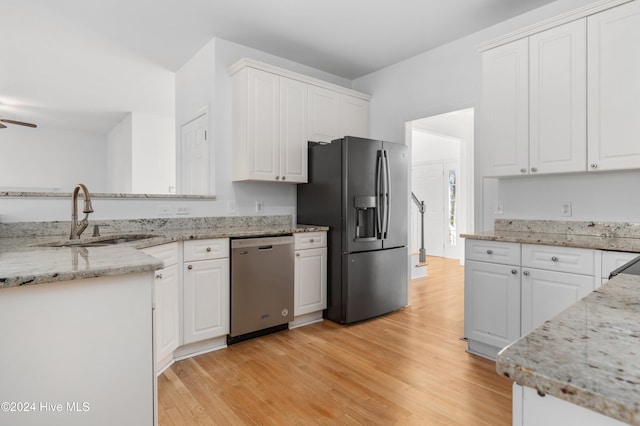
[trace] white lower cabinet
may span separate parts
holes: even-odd
[[[327,261],[326,232],[318,232],[314,233],[299,233],[294,235],[295,240],[294,285],[294,321],[289,325],[293,327],[320,320],[322,316],[322,312],[327,306]]]
[[[569,425],[592,426],[621,426],[625,423],[589,409],[549,395],[540,396],[535,389],[514,383],[512,396],[513,406],[513,426],[565,426]]]
[[[466,244],[465,277],[465,336],[468,340],[468,351],[494,360],[501,349],[540,325],[594,290],[596,282],[595,250],[574,248],[476,240],[468,240]]]
[[[492,357],[496,356],[485,345],[495,348],[502,348],[520,336],[520,266],[506,265],[485,262],[465,261],[465,337],[469,339],[469,351]]]
[[[173,352],[180,344],[180,281],[178,273],[179,246],[176,242],[142,249],[143,252],[160,259],[164,262],[164,268],[155,272],[154,281],[155,306],[154,313],[154,338],[156,370],[157,374],[163,371],[173,362]]]
[[[229,298],[230,284],[228,239],[184,241],[184,250],[183,288],[184,296],[183,327],[183,345],[226,335],[229,331]],[[188,253],[194,253],[193,244],[204,250],[196,250],[197,255],[190,257]],[[208,257],[206,253],[210,253],[211,259],[203,260],[194,260]]]

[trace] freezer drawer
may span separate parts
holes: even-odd
[[[391,312],[407,305],[407,288],[408,284],[407,267],[407,249],[403,247],[392,249],[343,255],[343,268],[342,305],[343,323],[351,323],[371,318]]]

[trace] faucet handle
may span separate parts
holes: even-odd
[[[102,227],[109,226],[109,225],[102,224],[104,225],[97,224],[94,224],[93,226],[93,230],[92,237],[100,237],[100,232],[99,227],[102,226]]]

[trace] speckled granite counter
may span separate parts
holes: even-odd
[[[482,233],[462,234],[461,237],[471,239],[508,242],[594,249],[636,252],[640,252],[640,223],[601,222],[585,221],[555,221],[499,219],[495,221],[495,230]]]
[[[153,235],[153,237],[114,246],[96,247],[41,247],[47,244],[68,241],[69,222],[46,222],[7,224],[0,224],[0,288],[86,278],[154,270],[162,267],[162,262],[136,249],[154,246],[176,241],[197,239],[261,236],[307,232],[327,231],[328,227],[318,226],[292,225],[290,216],[263,216],[257,217],[196,218],[188,219],[148,219],[89,222],[101,226],[101,237],[91,237],[90,227],[82,238],[83,242],[97,241],[107,238],[122,237],[133,234]]]
[[[640,276],[620,274],[592,293],[527,335],[502,350],[497,357],[497,371],[519,384],[537,389],[539,393],[548,394],[631,424],[640,425]]]

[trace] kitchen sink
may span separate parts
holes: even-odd
[[[114,237],[105,237],[101,239],[79,240],[69,240],[40,244],[37,246],[44,247],[91,247],[110,246],[152,238],[157,236],[156,235],[142,234],[138,234],[134,235],[126,235]]]

